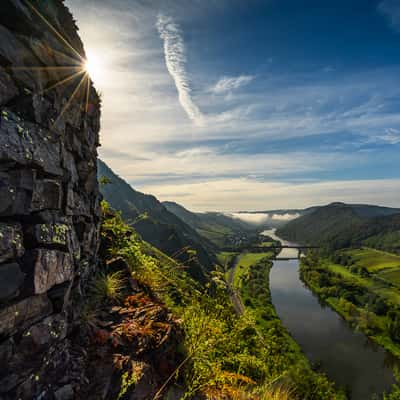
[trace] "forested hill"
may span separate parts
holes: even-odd
[[[326,206],[320,207],[316,209],[311,213],[302,216],[288,223],[283,227],[277,231],[278,235],[286,239],[300,243],[318,245],[336,249],[352,246],[366,245],[372,247],[389,250],[400,246],[400,209],[366,205],[352,205],[341,203],[333,203]]]
[[[201,236],[192,228],[168,210],[156,197],[136,191],[125,181],[117,175],[102,161],[98,159],[98,175],[101,182],[101,192],[107,202],[115,209],[121,211],[124,219],[133,226],[143,239],[170,256],[189,266],[191,275],[198,280],[203,281],[206,273],[212,269],[215,262],[214,245],[206,239]]]
[[[256,233],[256,227],[241,220],[222,213],[214,212],[196,213],[188,210],[182,206],[174,202],[163,202],[164,206],[187,224],[193,228],[202,236],[213,242],[216,245],[220,247],[231,246],[244,238]]]

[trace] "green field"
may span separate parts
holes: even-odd
[[[217,254],[217,259],[220,265],[224,267],[228,267],[233,258],[233,257],[237,255],[237,253],[233,252],[221,252]]]
[[[400,269],[400,256],[399,256],[382,251],[368,248],[361,249],[355,249],[347,250],[343,251],[343,253],[351,256],[357,266],[368,268],[367,269],[369,272],[374,273],[384,270],[396,268]]]
[[[266,247],[275,246],[276,244],[276,242],[270,241],[265,241],[261,243],[260,244],[261,247]]]
[[[362,286],[366,287],[373,292],[386,298],[396,304],[400,304],[400,256],[378,250],[366,248],[360,249],[353,249],[342,251],[343,254],[350,256],[357,267],[365,267],[371,275],[370,277],[362,277],[355,273],[350,272],[349,268],[340,265],[330,264],[329,269],[334,272],[338,273],[345,278],[353,281]]]
[[[248,272],[250,266],[254,265],[264,258],[269,257],[269,258],[273,256],[273,252],[267,252],[263,253],[244,253],[240,255],[236,268],[233,280],[233,286],[236,288],[240,288],[241,284],[242,277]]]
[[[378,275],[380,278],[387,282],[392,284],[398,288],[399,288],[400,291],[400,268],[396,269],[394,269],[381,271]]]
[[[371,292],[383,297],[388,300],[395,304],[400,306],[400,290],[389,286],[382,281],[375,279],[373,279],[374,275],[369,278],[365,278],[358,275],[349,271],[349,269],[343,266],[334,264],[329,264],[325,264],[327,269],[340,275],[349,282],[353,282],[359,286],[367,288]],[[376,274],[376,276],[380,277],[380,274]]]
[[[230,230],[226,229],[227,230],[222,229],[219,227],[214,230],[208,229],[204,229],[198,228],[197,231],[200,235],[206,238],[212,242],[219,247],[224,247],[226,244],[227,237],[233,233]]]

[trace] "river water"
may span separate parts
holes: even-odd
[[[321,365],[321,370],[327,374],[329,378],[348,390],[352,400],[369,400],[375,394],[380,394],[379,399],[384,391],[388,391],[394,381],[392,371],[392,367],[396,364],[396,359],[379,346],[373,343],[363,334],[355,331],[335,312],[321,303],[318,299],[303,283],[299,277],[299,263],[297,259],[287,261],[275,261],[270,276],[270,282],[272,301],[279,316],[285,326],[310,361]],[[297,249],[283,249],[278,257],[289,258],[297,256]],[[290,245],[290,243],[278,238],[273,231],[264,231],[263,234],[273,237],[286,245]]]

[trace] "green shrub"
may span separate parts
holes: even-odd
[[[97,274],[92,285],[92,297],[96,303],[101,303],[105,301],[111,301],[113,302],[121,300],[124,288],[125,288],[125,280],[123,271],[118,271],[113,273],[109,273],[101,272]]]

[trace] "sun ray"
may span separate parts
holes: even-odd
[[[79,83],[74,90],[71,96],[67,102],[64,106],[60,114],[55,121],[52,127],[54,129],[58,122],[66,111],[76,95],[83,83],[85,78],[85,75],[84,75]]]
[[[59,71],[66,70],[64,71],[73,70],[83,70],[82,66],[76,65],[78,66],[63,66],[45,67],[41,67],[37,66],[33,67],[5,67],[12,70],[21,71]]]
[[[54,53],[56,53],[61,57],[63,57],[71,61],[71,63],[78,65],[82,65],[83,63],[81,59],[77,59],[75,56],[75,58],[72,56],[64,53],[51,47],[49,47],[50,51]]]
[[[26,4],[31,8],[34,13],[38,15],[41,20],[46,24],[57,37],[75,53],[82,62],[83,63],[85,62],[84,58],[79,54],[77,50],[74,49],[74,48],[63,36],[40,12],[40,11],[35,8],[30,2],[29,0],[25,0]]]
[[[66,83],[72,80],[80,75],[85,73],[84,69],[74,74],[69,76],[66,78],[56,83],[45,89],[41,92],[43,94],[49,91]]]
[[[40,66],[12,66],[0,69],[8,69],[14,71],[37,71],[58,72],[59,74],[57,82],[39,92],[43,94],[63,85],[67,84],[75,79],[80,78],[79,82],[73,90],[67,101],[53,123],[51,129],[57,129],[57,125],[74,100],[79,97],[78,101],[81,108],[84,104],[86,114],[89,108],[91,79],[87,67],[87,62],[69,42],[46,18],[29,0],[23,0],[27,5],[46,25],[57,38],[69,49],[77,56],[77,58],[58,50],[48,47],[48,52],[56,54],[65,59],[66,64],[69,60],[72,65]],[[84,91],[78,96],[80,90],[85,83],[86,85]]]
[[[90,78],[88,73],[86,71],[86,75],[85,76],[87,80],[86,96],[85,113],[88,113],[89,98],[90,94]]]

